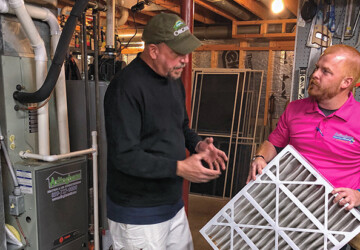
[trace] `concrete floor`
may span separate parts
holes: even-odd
[[[215,215],[231,200],[227,198],[225,199],[221,198],[204,196],[192,194],[189,194],[188,209],[188,217],[190,228],[192,234],[194,246],[194,250],[211,250],[212,248],[202,235],[200,234],[199,230]]]

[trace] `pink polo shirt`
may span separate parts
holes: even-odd
[[[303,99],[294,101],[289,104],[279,120],[277,127],[270,135],[268,140],[275,146],[280,147],[284,147],[288,144],[292,145],[300,153],[335,187],[346,187],[356,189],[360,189],[360,103],[356,101],[351,92],[349,98],[343,106],[335,112],[327,117],[320,110],[316,101],[310,98]]]

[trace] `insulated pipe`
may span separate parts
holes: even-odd
[[[115,36],[114,31],[115,33],[115,18],[114,20],[115,14],[115,0],[108,0],[107,2],[107,6],[106,25],[106,48],[111,48],[115,49],[115,41],[114,43]]]
[[[66,15],[70,15],[67,13],[70,13],[72,9],[72,7],[68,6],[66,6],[62,8],[61,11],[61,15],[68,16]]]
[[[45,76],[47,72],[47,58],[45,45],[36,28],[32,20],[25,7],[23,0],[9,0],[9,6],[13,9],[31,44],[34,50],[35,55],[36,71],[36,85],[37,89],[40,89]],[[38,116],[38,144],[40,154],[49,155],[50,153],[50,142],[49,125],[49,121],[48,104],[45,104],[44,106],[37,110]]]
[[[47,75],[44,83],[40,89],[33,93],[27,93],[23,92],[15,91],[13,95],[14,99],[22,103],[37,103],[43,101],[49,97],[55,85],[61,70],[68,48],[71,39],[77,23],[77,19],[79,18],[86,7],[89,0],[78,0],[73,7],[69,17],[65,25],[59,41],[60,46],[57,47],[55,53],[50,69]]]
[[[92,131],[91,136],[92,134],[92,148],[87,149],[59,155],[44,155],[28,153],[23,151],[19,152],[19,157],[27,159],[35,159],[50,162],[56,161],[62,159],[89,154],[92,153],[93,169],[93,180],[94,210],[94,238],[95,250],[99,250],[99,226],[98,203],[98,163],[97,159],[98,155],[97,134],[97,131]]]
[[[64,65],[62,67],[59,78],[56,85],[56,103],[58,122],[59,134],[60,154],[70,152],[69,132],[68,125],[68,121],[67,98],[66,93],[65,74]],[[51,39],[51,44],[52,56],[56,48],[61,34],[61,30],[56,17],[52,12],[45,8],[37,7],[29,4],[25,4],[26,9],[29,14],[32,18],[38,19],[45,22],[49,25],[50,29]],[[8,4],[4,0],[0,0],[0,13],[6,13],[15,14],[15,11],[13,9],[9,9]]]
[[[127,21],[129,16],[129,12],[128,9],[127,9],[123,7],[119,7],[120,14],[120,18],[117,18],[115,21],[116,25],[114,26],[117,27],[124,25]]]

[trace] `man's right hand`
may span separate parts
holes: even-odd
[[[252,160],[250,167],[249,172],[246,183],[247,185],[251,180],[255,180],[256,178],[256,174],[262,174],[262,170],[267,164],[265,160],[261,157],[257,157],[253,162]]]
[[[191,182],[198,183],[203,183],[208,182],[219,177],[221,174],[221,172],[219,168],[215,169],[209,169],[203,166],[201,162],[201,160],[205,158],[207,156],[206,153],[198,153],[200,154],[195,154],[189,157],[184,160],[180,161],[177,162],[177,169],[176,174]]]
[[[256,174],[262,174],[263,167],[264,169],[267,164],[266,160],[267,162],[271,161],[277,154],[275,147],[269,141],[265,140],[260,146],[256,153],[258,155],[262,155],[266,158],[265,159],[261,157],[256,157],[254,161],[252,162],[251,163],[248,176],[246,183],[247,184],[252,180],[256,180]]]

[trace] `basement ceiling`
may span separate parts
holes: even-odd
[[[234,22],[251,21],[260,21],[290,19],[296,19],[297,15],[298,0],[283,0],[285,8],[281,13],[276,15],[271,12],[271,6],[272,0],[194,0],[194,28],[201,27],[224,26],[231,28]],[[180,7],[181,0],[116,0],[116,18],[120,19],[124,9],[128,10],[129,15],[126,22],[119,27],[115,28],[142,28],[148,21],[151,17],[161,12],[174,13],[180,15]],[[71,6],[73,2],[69,0],[58,0],[58,7]],[[141,10],[135,12],[130,10],[133,6],[140,3],[145,7]],[[102,14],[103,20],[106,14]],[[105,6],[106,2],[102,1]]]

